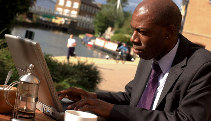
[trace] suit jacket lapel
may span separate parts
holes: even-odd
[[[178,49],[174,60],[172,64],[172,66],[169,72],[169,75],[168,76],[165,84],[160,97],[157,105],[158,108],[158,106],[164,98],[171,88],[176,81],[179,77],[183,71],[183,67],[186,65],[187,61],[187,54],[189,47],[188,43],[185,41],[187,41],[186,38],[185,38],[181,35],[179,35],[180,39],[180,41]]]
[[[145,88],[146,84],[148,80],[149,75],[151,71],[152,60],[149,61],[141,59],[138,67],[137,70],[134,80],[135,81],[134,86],[133,90],[132,88],[131,98],[132,96],[131,100],[131,104],[129,105],[136,106],[139,101],[142,94]]]

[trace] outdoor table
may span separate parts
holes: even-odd
[[[35,117],[36,121],[57,121],[55,120],[43,113],[38,110],[36,110],[35,115]],[[10,114],[0,114],[0,121],[11,121],[12,113]],[[98,117],[97,121],[107,121],[105,119],[99,116]]]
[[[57,121],[53,119],[48,116],[47,115],[43,113],[38,110],[36,110],[35,117],[36,121]],[[10,121],[12,116],[12,112],[11,114],[0,114],[0,121]]]

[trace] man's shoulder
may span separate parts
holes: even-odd
[[[179,57],[183,54],[185,54],[187,56],[188,60],[188,62],[196,62],[200,63],[199,62],[203,63],[206,62],[210,62],[211,60],[211,52],[194,43],[193,43],[183,36],[181,38],[182,45],[183,43],[182,48],[179,48],[181,52],[179,53],[182,54],[177,56]],[[185,52],[186,51],[188,52]]]
[[[194,51],[192,52],[194,53],[189,54],[192,56],[189,57],[189,61],[187,62],[191,63],[202,64],[206,63],[211,62],[211,52],[205,49],[201,48],[199,49],[198,49]]]

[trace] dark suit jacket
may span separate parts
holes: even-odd
[[[142,94],[148,79],[151,69],[152,60],[140,60],[134,79],[125,86],[125,92],[112,93],[110,92],[98,92],[97,95],[98,98],[111,103],[115,104],[111,112],[109,120],[116,121],[211,121],[211,53],[208,51],[192,43],[185,38],[181,35],[179,35],[180,41],[178,49],[174,60],[161,95],[156,109],[155,111],[138,108],[136,106]]]

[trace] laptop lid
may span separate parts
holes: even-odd
[[[9,50],[11,54],[17,70],[19,74],[19,76],[26,74],[26,70],[30,64],[34,64],[34,68],[32,74],[37,77],[40,81],[38,96],[38,99],[37,108],[41,111],[45,113],[49,113],[50,116],[54,111],[61,112],[63,111],[62,106],[59,100],[58,99],[58,95],[55,88],[49,71],[44,57],[42,51],[38,42],[35,42],[31,40],[7,34],[5,36],[7,44],[8,44]]]

